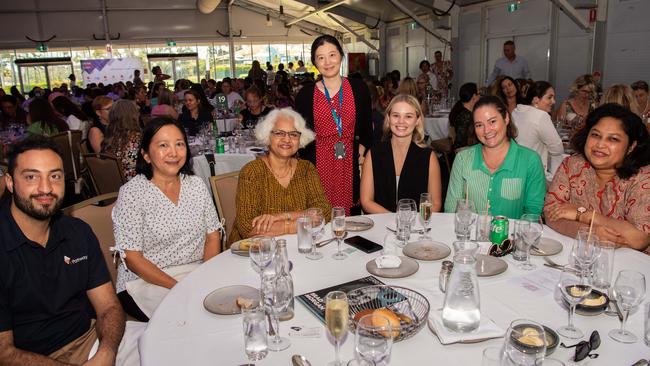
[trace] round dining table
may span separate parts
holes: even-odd
[[[302,354],[315,366],[326,364],[334,359],[334,346],[323,324],[299,302],[295,301],[295,317],[280,323],[280,335],[290,338],[291,346],[284,351],[270,352],[263,360],[251,362],[246,359],[241,315],[215,315],[203,307],[203,299],[217,288],[234,285],[246,285],[259,288],[260,277],[251,267],[249,258],[226,251],[204,263],[172,289],[156,310],[139,342],[141,364],[145,366],[182,365],[290,365],[292,354]],[[538,267],[530,272],[517,267],[518,263],[509,255],[503,258],[509,266],[505,272],[491,277],[479,277],[481,317],[488,318],[505,331],[514,319],[530,319],[556,330],[568,322],[567,310],[558,301],[554,290],[561,271],[544,266],[543,257],[533,256],[530,261]],[[296,235],[285,235],[289,258],[293,264],[292,274],[296,296],[368,276],[365,264],[379,256],[379,252],[367,254],[342,243],[342,249],[348,252],[348,259],[336,261],[330,257],[337,249],[336,241],[320,249],[324,255],[322,259],[313,261],[298,253]],[[593,330],[598,330],[602,342],[595,352],[600,357],[576,363],[572,361],[574,349],[557,348],[551,357],[559,359],[567,365],[631,365],[640,359],[650,358],[650,348],[643,343],[643,311],[637,310],[630,314],[626,327],[640,338],[635,344],[622,344],[610,339],[607,332],[621,326],[618,317],[604,314],[592,316],[575,315],[575,325],[583,331],[587,340]],[[482,351],[487,347],[501,347],[505,339],[499,338],[476,343],[459,343],[443,345],[426,324],[414,337],[393,344],[390,359],[383,364],[398,365],[481,365]],[[419,270],[409,277],[396,279],[379,278],[382,282],[415,290],[427,298],[432,312],[442,308],[445,296],[438,288],[442,260],[419,262]],[[615,251],[614,278],[622,268],[640,271],[650,278],[650,256],[627,248],[620,248]],[[454,239],[454,214],[437,213],[432,216],[430,233],[434,240],[452,247]],[[375,222],[370,230],[347,235],[360,235],[380,244],[388,232],[386,227],[394,227],[394,214],[366,215]],[[563,244],[563,251],[549,258],[565,265],[574,239],[561,235],[545,226],[542,237],[558,240]],[[354,334],[349,331],[341,348],[342,359],[349,360],[354,357]],[[288,335],[291,327],[317,329],[316,335],[311,337]],[[562,338],[562,342],[573,345],[579,341]],[[327,225],[322,236],[328,239],[331,235]],[[417,234],[412,234],[411,240],[417,240]]]

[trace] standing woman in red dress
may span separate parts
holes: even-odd
[[[344,55],[340,43],[332,36],[325,35],[318,37],[311,45],[311,61],[317,68],[321,77],[314,85],[303,86],[296,98],[296,108],[306,121],[308,127],[316,133],[315,141],[301,150],[301,157],[314,163],[318,172],[326,195],[332,206],[345,207],[347,214],[360,214],[359,194],[360,180],[359,159],[372,142],[371,102],[368,88],[362,79],[350,79],[340,76],[341,66]]]

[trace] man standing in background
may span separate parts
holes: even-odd
[[[515,45],[513,41],[509,40],[504,43],[503,48],[504,57],[498,59],[496,62],[493,70],[486,82],[487,86],[491,85],[498,76],[505,75],[512,77],[514,79],[528,79],[531,77],[527,61],[522,57],[515,54]]]

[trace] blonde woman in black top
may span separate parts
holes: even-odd
[[[403,198],[410,198],[418,201],[421,193],[430,193],[432,197],[432,211],[437,212],[442,208],[440,169],[437,157],[433,151],[424,144],[423,114],[417,99],[410,95],[400,94],[393,98],[386,111],[384,125],[384,137],[382,142],[372,147],[364,162],[362,171],[360,199],[364,213],[396,212],[396,201]]]

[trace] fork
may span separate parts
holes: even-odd
[[[548,257],[544,256],[546,257],[543,257],[544,261],[549,264],[549,266],[557,268],[563,268],[567,265],[562,265],[557,263]]]

